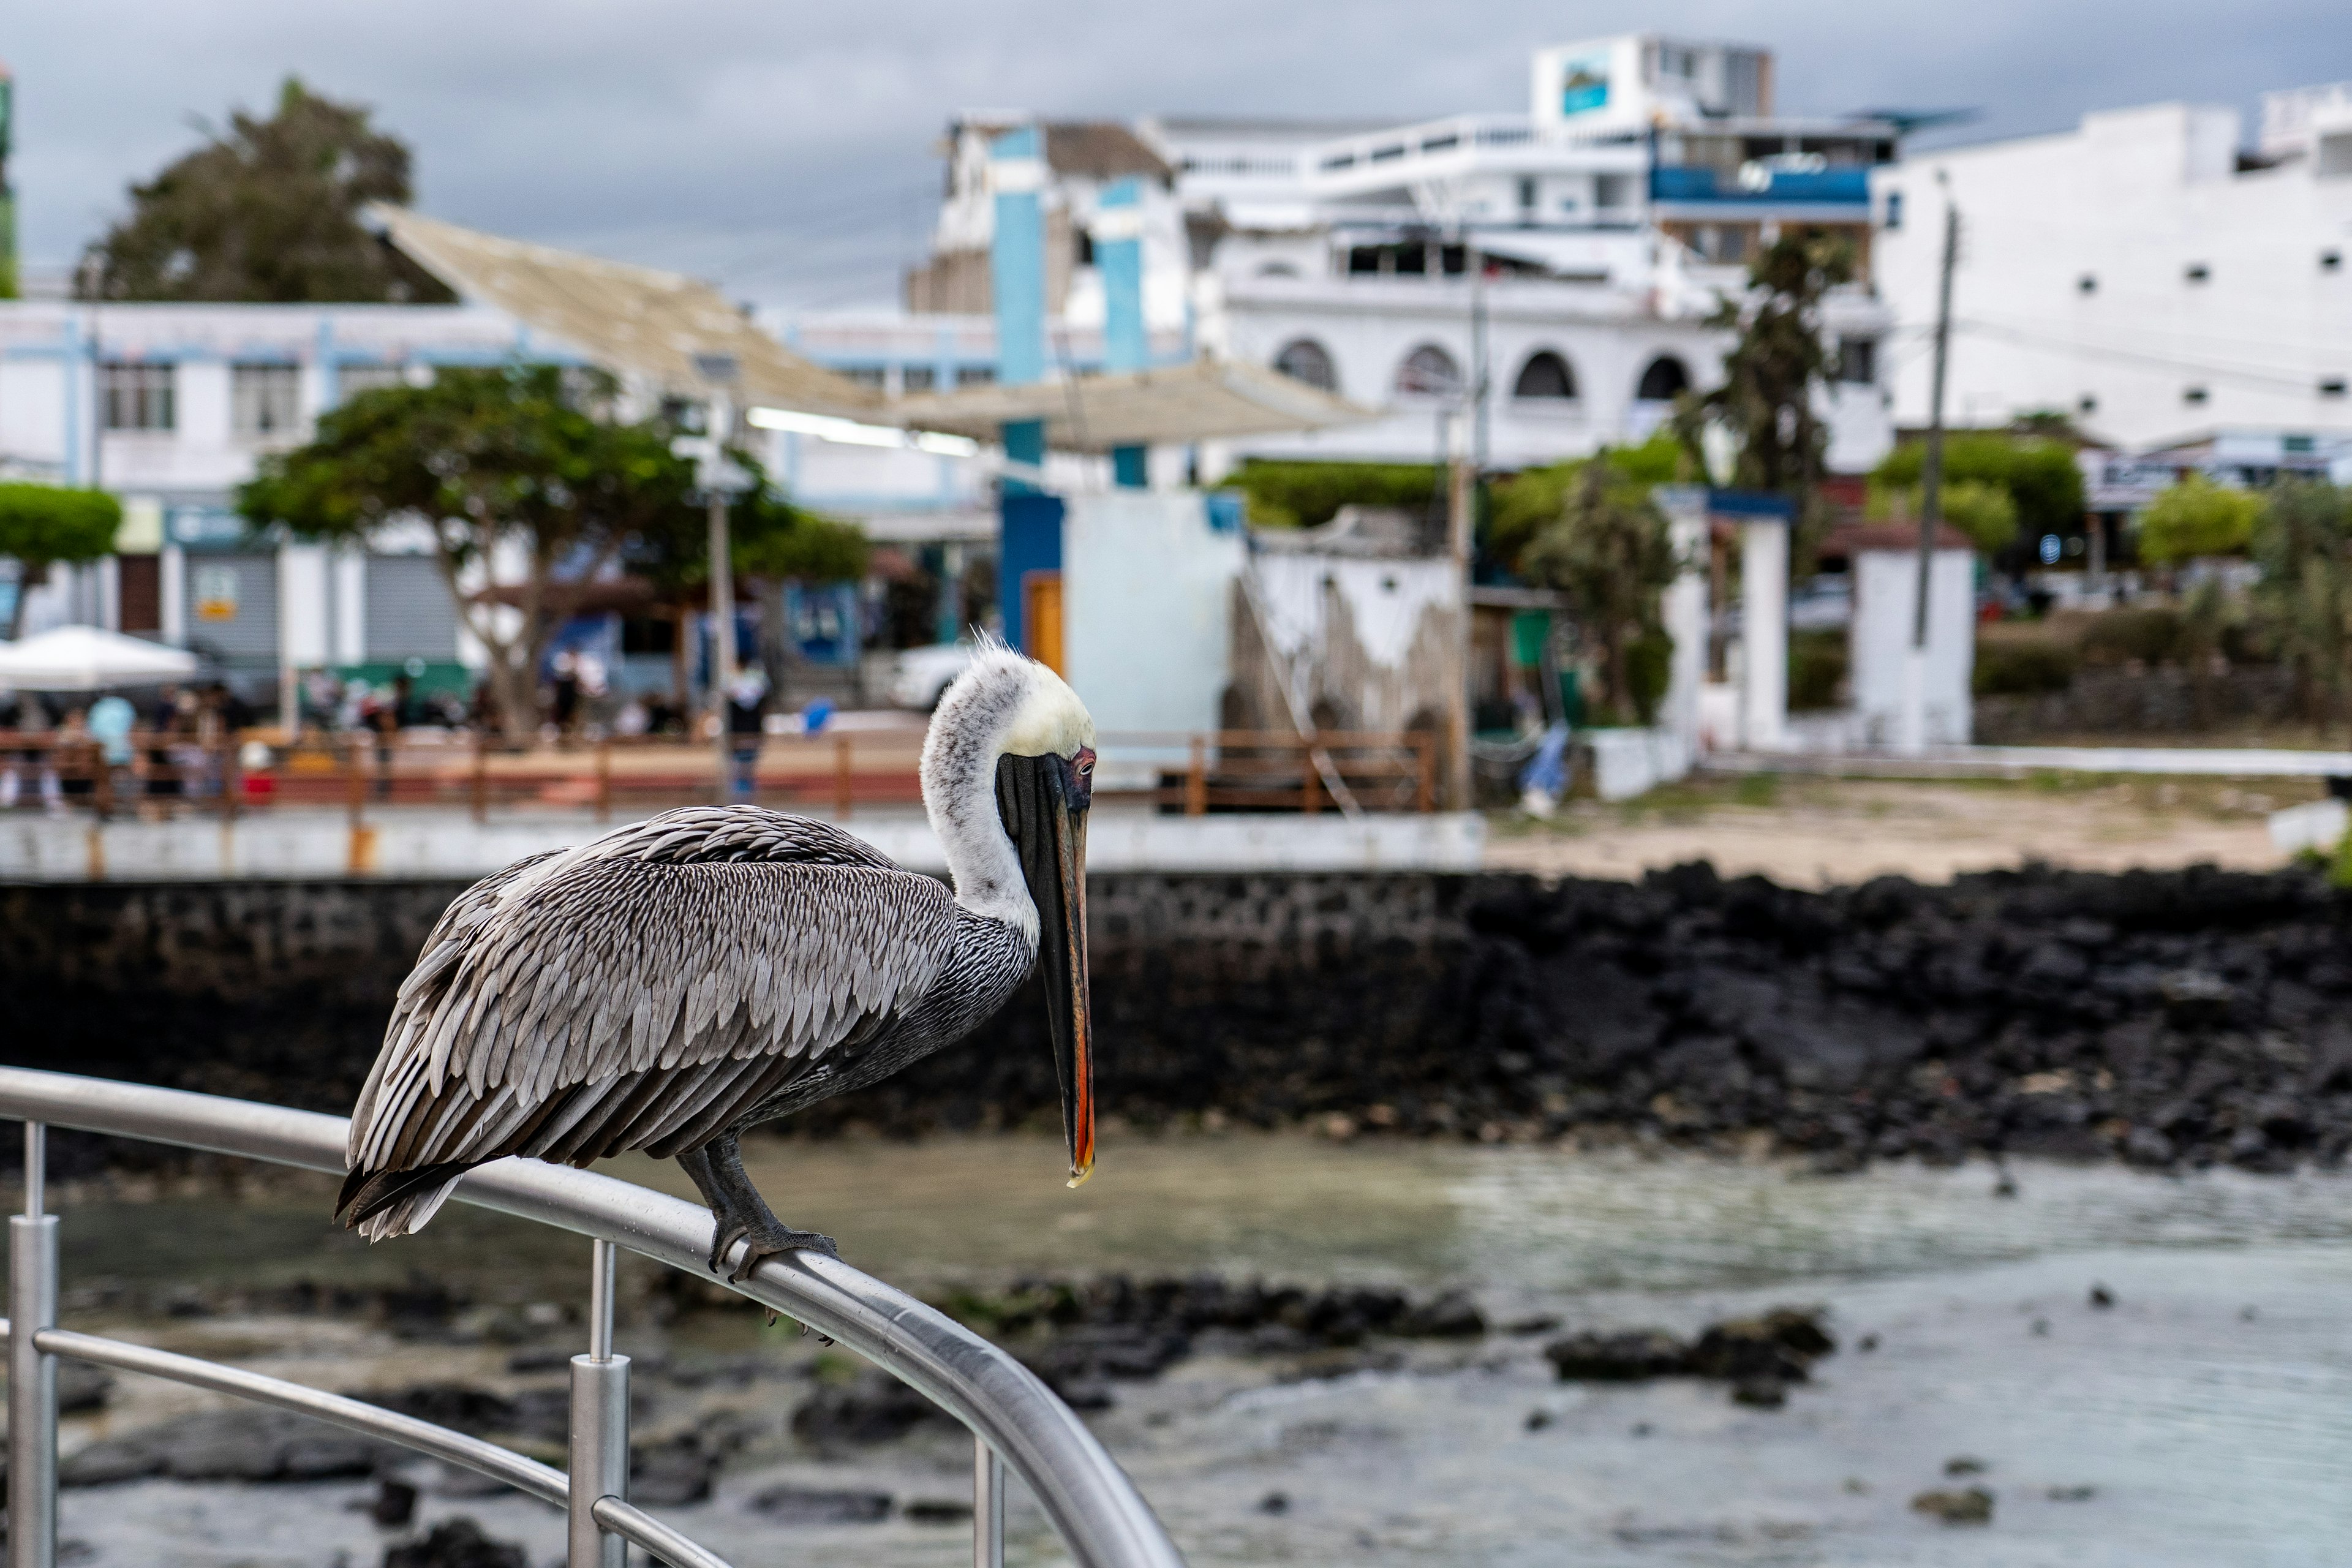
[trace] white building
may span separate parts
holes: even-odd
[[[1874,279],[1895,312],[1901,352],[1888,364],[1899,422],[1922,426],[1928,415],[1929,353],[1946,201],[1957,205],[1961,221],[1946,415],[1957,426],[1994,426],[2029,411],[2061,410],[2103,437],[2136,449],[2222,427],[2302,432],[2352,432],[2352,85],[2266,94],[2260,138],[2249,151],[2234,110],[2176,103],[2088,114],[2074,131],[1924,154],[1873,173]]]

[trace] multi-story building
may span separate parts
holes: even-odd
[[[2261,429],[2301,438],[2352,432],[2352,83],[2265,94],[2259,138],[2248,148],[2236,110],[2177,102],[2085,115],[2074,131],[1932,153],[1872,172],[1874,276],[1906,347],[1888,376],[1903,424],[1924,424],[1928,415],[1928,353],[1948,202],[1959,215],[1946,417],[1958,426],[1995,426],[2032,411],[2063,411],[2085,429],[2130,449],[2171,446],[2217,429]]]

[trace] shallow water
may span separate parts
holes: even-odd
[[[1814,1179],[1770,1163],[1237,1134],[1111,1141],[1094,1182],[1066,1192],[1055,1143],[1026,1138],[756,1145],[753,1173],[787,1219],[835,1234],[850,1261],[904,1285],[1118,1269],[1472,1286],[1496,1321],[1541,1310],[1576,1326],[1660,1322],[1685,1330],[1724,1311],[1789,1300],[1827,1304],[1843,1347],[1778,1412],[1733,1406],[1717,1384],[1580,1387],[1550,1382],[1538,1335],[1418,1352],[1399,1370],[1283,1384],[1255,1363],[1197,1357],[1152,1384],[1129,1384],[1097,1425],[1196,1563],[1999,1565],[2295,1568],[2352,1560],[2352,1184],[2337,1178],[2151,1177],[2118,1169],[2017,1165],[2017,1196],[1997,1197],[1989,1166]],[[65,1226],[68,1280],[378,1279],[446,1269],[509,1300],[575,1300],[583,1256],[577,1241],[453,1206],[424,1237],[366,1251],[325,1228],[323,1187],[246,1199],[69,1207]],[[238,1489],[150,1484],[66,1494],[66,1526],[107,1563],[373,1563],[383,1538],[341,1509],[357,1486]],[[964,1455],[952,1441],[912,1441],[852,1467],[800,1462],[728,1478],[714,1502],[675,1511],[676,1522],[740,1563],[941,1563],[969,1560],[961,1530],[905,1524],[785,1531],[747,1511],[744,1497],[783,1476],[830,1485],[862,1478],[907,1496],[957,1496]],[[355,1342],[342,1327],[214,1323],[201,1331],[250,1362],[317,1382],[481,1374],[496,1352]],[[469,1512],[546,1560],[560,1550],[553,1517],[520,1500],[433,1500],[431,1513]],[[1906,1508],[1918,1490],[1975,1482],[1997,1494],[1990,1527],[1943,1527]],[[751,1310],[700,1331],[749,1344],[764,1337]],[[1055,1559],[1033,1518],[1015,1536],[1015,1561]],[[614,1166],[614,1173],[685,1191],[674,1166]],[[1984,1475],[1948,1483],[1944,1461],[1966,1454],[1988,1462]],[[2095,1279],[2116,1291],[2112,1310],[2086,1304]]]

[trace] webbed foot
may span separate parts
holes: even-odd
[[[740,1242],[747,1244],[734,1269],[724,1276],[731,1283],[743,1283],[764,1259],[797,1250],[810,1250],[838,1259],[838,1247],[832,1237],[818,1233],[788,1227],[770,1217],[763,1221],[719,1216],[709,1265],[715,1275],[719,1273],[728,1253]]]

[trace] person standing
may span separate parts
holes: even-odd
[[[757,781],[757,767],[763,737],[768,683],[763,673],[754,667],[741,672],[729,690],[727,721],[732,757],[731,783],[734,800],[749,803],[754,796]]]

